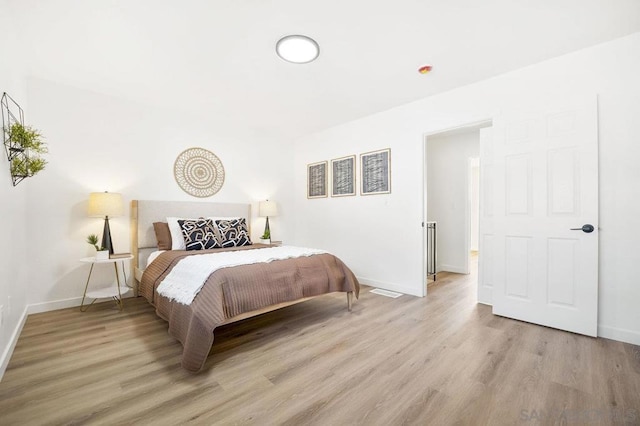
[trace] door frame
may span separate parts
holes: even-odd
[[[469,254],[472,250],[473,230],[472,224],[473,220],[472,207],[474,179],[473,178],[473,170],[477,167],[479,172],[480,164],[480,152],[477,157],[467,157],[467,186],[468,192],[467,208],[468,218],[467,216],[468,228],[468,236],[467,234]],[[480,180],[478,174],[478,192],[477,196],[478,206],[477,216],[478,224],[478,235],[476,235],[478,252],[479,250],[479,227],[480,211],[479,213],[480,196],[479,192]],[[469,256],[467,268],[470,274],[470,256]]]
[[[422,264],[423,275],[422,297],[427,296],[427,230],[426,226],[427,218],[427,158],[428,160],[427,147],[428,139],[440,134],[462,129],[466,128],[483,127],[483,125],[492,125],[493,121],[493,115],[486,118],[470,122],[465,122],[458,125],[448,127],[423,133],[423,156],[422,160],[423,172],[423,186],[422,190],[423,206],[422,235],[423,233],[423,249]],[[466,266],[468,269],[469,261],[469,229],[467,229],[465,238],[466,252]],[[467,200],[465,210],[467,227],[470,227],[470,211],[469,200]],[[480,267],[482,260],[482,256],[479,252],[478,262]],[[467,182],[469,177],[467,175]],[[480,162],[481,158],[479,154]]]

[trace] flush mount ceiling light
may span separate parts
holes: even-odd
[[[319,46],[317,42],[309,37],[302,35],[288,35],[279,40],[276,45],[276,51],[279,57],[288,62],[300,64],[308,63],[314,61],[319,55]]]

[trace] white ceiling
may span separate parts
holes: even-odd
[[[216,128],[263,136],[283,138],[296,137],[589,46],[640,31],[640,0],[394,0],[326,0],[313,2],[304,0],[197,0],[177,1],[155,0],[5,0],[17,22],[30,73],[52,81],[152,105],[175,108],[204,117]],[[297,33],[313,37],[321,46],[320,58],[311,64],[299,65],[283,62],[275,53],[275,42],[284,35]],[[421,76],[416,69],[428,63],[434,66],[432,73]]]

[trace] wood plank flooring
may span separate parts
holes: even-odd
[[[111,303],[97,304],[85,313],[70,309],[29,316],[0,387],[0,425],[107,424],[166,425],[189,424],[327,425],[466,424],[640,424],[640,347],[604,339],[595,339],[494,316],[489,307],[475,304],[475,277],[440,273],[436,282],[429,286],[429,298],[405,296],[395,299],[371,294],[366,286],[349,314],[344,294],[330,295],[220,328],[203,373],[195,375],[180,369],[181,345],[168,336],[166,325],[143,299],[127,299],[122,313]]]

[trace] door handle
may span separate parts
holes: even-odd
[[[586,224],[579,228],[570,228],[570,230],[580,230],[586,233],[590,233],[594,231],[594,226],[590,224]]]

